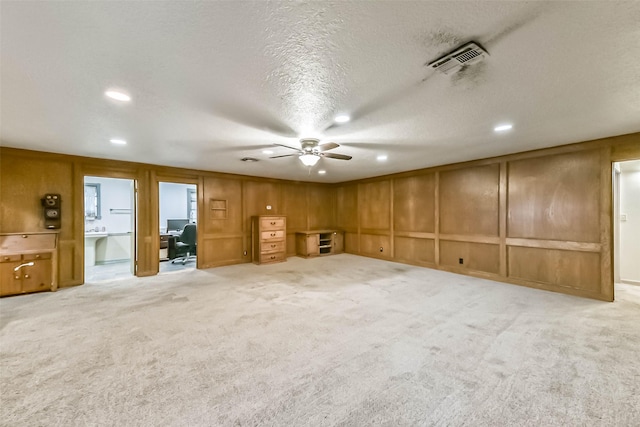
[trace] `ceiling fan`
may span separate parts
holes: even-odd
[[[318,162],[321,157],[343,160],[348,160],[352,159],[352,156],[334,153],[325,152],[334,149],[340,146],[338,143],[331,142],[320,144],[318,139],[308,138],[300,139],[301,148],[289,147],[291,146],[276,143],[275,145],[280,146],[297,151],[297,153],[270,157],[271,158],[278,158],[283,157],[298,156],[302,163],[306,166],[313,166]]]

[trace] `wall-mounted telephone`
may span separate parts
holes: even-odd
[[[50,229],[57,229],[61,227],[61,196],[58,194],[45,194],[41,201],[43,207],[43,211],[45,223],[45,228]]]

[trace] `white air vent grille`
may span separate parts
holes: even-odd
[[[464,66],[474,64],[481,61],[488,54],[478,43],[470,42],[437,59],[429,63],[428,66],[445,74],[452,74],[456,72]]]

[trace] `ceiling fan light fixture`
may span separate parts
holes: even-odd
[[[310,166],[309,167],[313,166],[319,161],[320,157],[316,155],[312,154],[304,154],[300,156],[299,157],[300,161],[306,166]]]

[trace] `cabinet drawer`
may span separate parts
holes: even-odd
[[[52,255],[49,251],[44,253],[30,254],[26,254],[23,256],[23,260],[25,261],[40,260],[44,260],[51,259]]]
[[[281,252],[284,251],[284,242],[282,241],[275,241],[273,242],[262,242],[260,246],[260,249],[261,253]]]
[[[0,262],[11,262],[20,261],[21,259],[21,255],[3,255],[1,256],[0,257]]]
[[[283,229],[285,225],[285,219],[283,218],[261,218],[260,221],[260,226],[261,230],[266,230]]]
[[[0,236],[0,251],[5,252],[17,252],[42,249],[55,249],[56,235],[54,234],[14,234],[12,235]]]
[[[285,259],[285,255],[283,251],[278,253],[274,253],[260,254],[260,263],[264,263],[275,262],[283,261]]]
[[[274,230],[270,231],[265,231],[261,232],[261,239],[264,240],[280,240],[284,239],[284,234],[285,234],[284,230]]]

